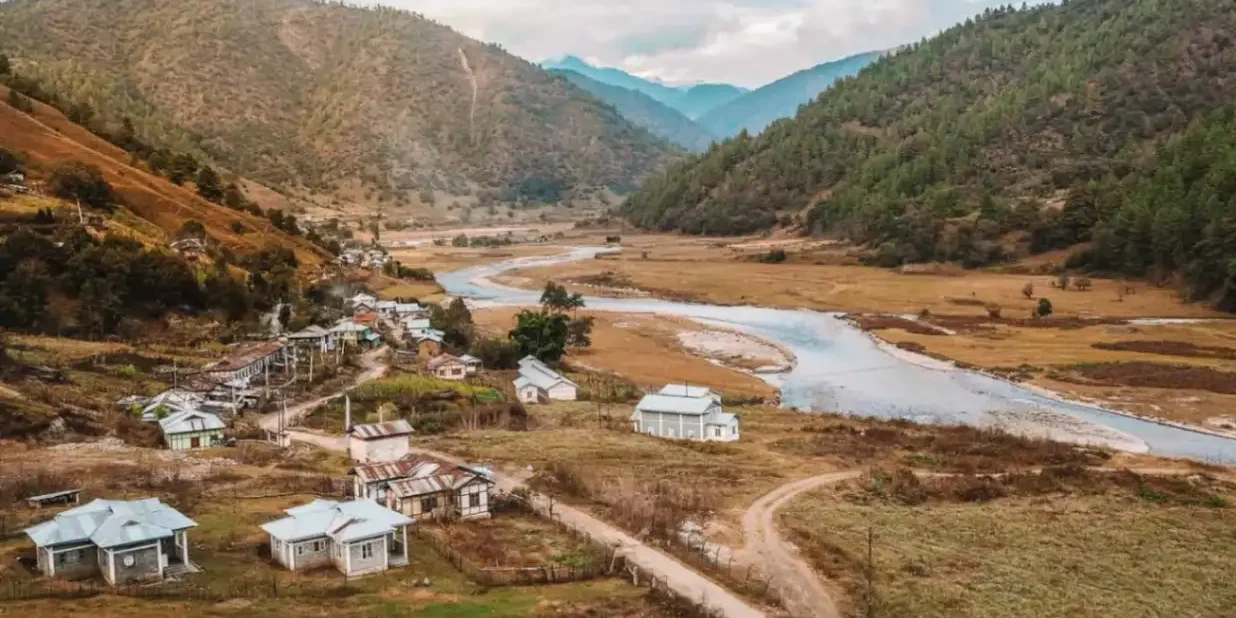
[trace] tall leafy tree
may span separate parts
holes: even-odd
[[[203,198],[212,202],[220,202],[224,196],[224,190],[222,186],[218,174],[209,166],[202,166],[198,171],[195,184],[196,184],[198,194]]]
[[[510,331],[509,336],[519,348],[520,356],[530,355],[548,363],[557,362],[565,353],[568,340],[568,316],[541,311],[525,310],[518,314],[516,327]]]

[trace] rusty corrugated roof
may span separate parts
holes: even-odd
[[[351,430],[351,434],[362,440],[374,439],[412,434],[415,431],[407,420],[399,419],[401,420],[372,424],[364,424],[354,425]]]

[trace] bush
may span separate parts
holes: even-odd
[[[773,249],[760,257],[759,260],[762,263],[774,264],[783,263],[787,260],[787,254],[785,250],[781,249]]]
[[[51,172],[48,183],[49,189],[53,195],[67,201],[78,201],[83,205],[102,210],[111,211],[114,197],[112,187],[104,178],[101,171],[98,167],[78,161],[69,161],[57,165]]]
[[[1002,315],[1002,307],[995,303],[987,303],[985,308],[989,316],[994,319],[999,319]]]
[[[1046,298],[1041,298],[1036,309],[1036,313],[1038,317],[1046,317],[1051,315],[1054,309],[1050,300]]]

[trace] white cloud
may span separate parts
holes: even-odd
[[[387,0],[385,0],[380,3],[416,11],[449,25],[472,37],[501,44],[509,50],[534,62],[571,53],[600,64],[671,82],[716,81],[755,87],[795,71],[852,54],[895,47],[935,32],[985,8],[1008,0]]]

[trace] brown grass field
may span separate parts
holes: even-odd
[[[689,383],[712,387],[730,397],[773,397],[775,389],[752,375],[719,366],[683,348],[676,337],[677,332],[705,330],[702,326],[686,320],[648,315],[614,314],[607,312],[582,312],[595,318],[592,348],[571,350],[565,360],[570,363],[600,371],[615,373],[646,388],[658,388],[669,382]],[[504,336],[515,324],[515,309],[502,308],[474,311],[474,319],[482,331],[494,336]]]
[[[185,582],[225,594],[226,601],[151,599],[104,595],[92,598],[7,601],[0,605],[0,615],[44,616],[87,615],[115,618],[154,618],[170,615],[263,617],[340,616],[362,618],[385,616],[422,616],[569,617],[669,618],[678,615],[661,601],[620,579],[537,587],[481,589],[440,558],[428,543],[410,538],[411,566],[346,582],[332,568],[296,574],[278,568],[265,556],[266,536],[257,526],[282,516],[282,510],[312,500],[313,494],[287,494],[285,483],[320,473],[341,479],[337,456],[298,446],[291,456],[261,457],[235,449],[213,449],[185,458],[169,458],[168,452],[133,448],[119,450],[54,450],[17,444],[0,446],[0,499],[4,499],[1,521],[7,531],[54,516],[56,509],[33,510],[16,503],[17,493],[70,483],[84,490],[83,499],[157,497],[174,504],[200,524],[189,533],[192,559],[205,570],[187,577]],[[13,581],[29,582],[34,577],[15,561],[30,550],[30,542],[21,535],[0,541],[0,594]],[[492,525],[531,531],[531,524],[501,522]],[[571,549],[570,541],[555,546]],[[268,591],[277,585],[278,597]],[[417,585],[427,578],[429,587]]]
[[[914,333],[898,328],[879,330],[877,336],[894,343],[918,346],[930,354],[1029,380],[1035,384],[1077,398],[1091,400],[1139,414],[1217,428],[1216,422],[1236,410],[1236,360],[1224,357],[1236,354],[1236,321],[1217,321],[1200,323],[1146,326],[1102,324],[1077,328],[1048,328],[993,324],[959,331],[956,336]],[[1211,379],[1192,381],[1172,377],[1175,365],[1211,370]],[[1104,367],[1120,362],[1127,370],[1104,379],[1102,374],[1088,378],[1088,367]],[[1161,374],[1165,379],[1151,381]]]
[[[1236,565],[1236,513],[1231,508],[1177,505],[1153,491],[1139,495],[1121,491],[1059,493],[1032,497],[1001,498],[980,503],[934,502],[918,506],[902,506],[878,500],[870,504],[855,503],[842,488],[827,488],[800,497],[781,513],[780,522],[787,535],[837,588],[845,616],[861,616],[867,609],[866,577],[868,532],[872,535],[874,615],[927,618],[1068,618],[1188,616],[1206,618],[1229,617],[1236,593],[1228,575]]]
[[[894,270],[851,265],[833,249],[820,249],[801,240],[713,239],[660,235],[624,235],[621,254],[600,259],[517,271],[504,280],[523,287],[539,288],[549,279],[564,282],[609,271],[630,280],[638,288],[656,291],[671,290],[697,300],[719,304],[745,304],[786,308],[807,308],[825,311],[917,314],[924,309],[938,315],[986,315],[985,303],[1001,304],[1006,317],[1026,317],[1041,295],[1051,298],[1057,315],[1119,317],[1214,317],[1219,315],[1201,304],[1183,304],[1172,290],[1136,284],[1136,293],[1118,299],[1116,281],[1096,279],[1090,292],[1053,290],[1050,275],[1022,275],[943,268],[944,274],[902,274]],[[817,258],[818,264],[793,257],[785,264],[763,264],[752,261],[754,255],[776,246],[787,246],[791,252],[800,249]],[[1035,286],[1036,299],[1027,301],[1020,293],[1026,282]],[[596,236],[584,236],[578,242],[598,244]],[[580,288],[591,295],[605,292],[595,288]]]

